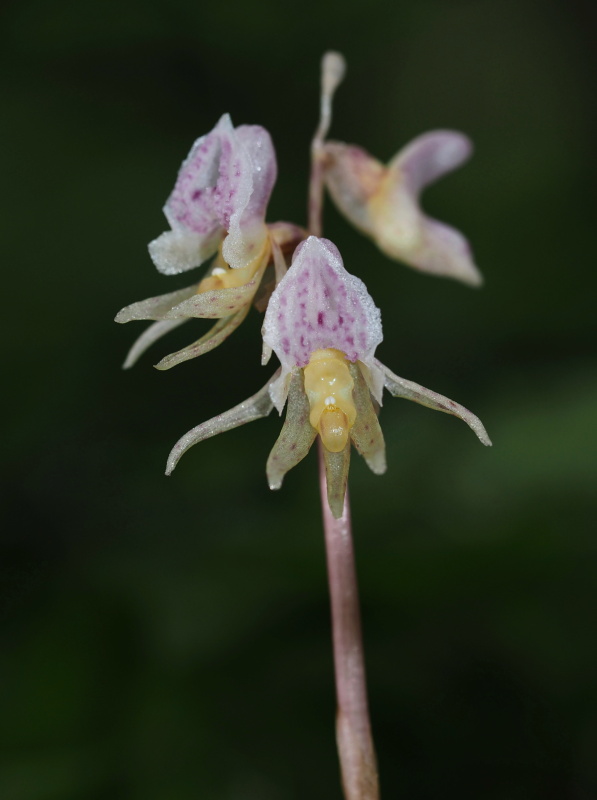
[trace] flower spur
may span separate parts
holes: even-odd
[[[376,404],[381,406],[384,386],[391,394],[458,417],[468,424],[485,446],[491,442],[480,420],[464,407],[443,396],[394,374],[373,356],[382,339],[381,316],[363,282],[346,271],[337,248],[328,240],[311,236],[297,247],[291,266],[270,298],[263,325],[263,337],[266,356],[273,350],[282,366],[260,391],[234,408],[192,429],[177,442],[169,456],[166,473],[170,475],[183,453],[198,442],[269,414],[275,406],[279,412],[287,405],[286,417],[280,434],[268,458],[266,470],[270,489],[280,489],[285,474],[306,456],[317,435],[321,437],[325,462],[329,506],[336,519],[342,515],[352,442],[375,474],[382,474],[386,470],[385,446],[376,411]]]
[[[277,174],[275,152],[268,132],[260,126],[234,126],[226,113],[210,133],[197,140],[182,165],[174,188],[164,207],[164,213],[171,228],[149,244],[149,252],[158,270],[167,275],[174,275],[197,267],[216,254],[207,275],[197,284],[160,296],[134,303],[122,309],[115,318],[122,323],[134,320],[156,320],[135,342],[123,365],[131,367],[144,351],[160,337],[192,318],[209,318],[218,320],[208,333],[192,344],[164,358],[156,367],[165,369],[213,349],[240,325],[256,298],[268,264],[274,261],[277,281],[285,271],[283,251],[294,247],[305,235],[297,226],[285,223],[265,224],[266,209]]]

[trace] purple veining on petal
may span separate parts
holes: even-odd
[[[291,267],[270,298],[263,329],[265,343],[276,352],[285,370],[306,366],[313,352],[320,349],[334,348],[344,353],[350,361],[366,361],[371,358],[382,337],[380,314],[362,281],[345,270],[338,250],[330,241],[311,236],[296,249]]]
[[[214,194],[218,183],[223,145],[233,133],[232,124],[228,115],[224,115],[212,131],[195,142],[188,156],[181,166],[175,186],[164,208],[164,212],[173,230],[181,228],[205,235],[211,235],[222,226],[214,200]]]

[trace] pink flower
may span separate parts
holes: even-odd
[[[381,316],[363,282],[346,271],[337,248],[328,240],[311,236],[297,247],[291,266],[271,296],[264,320],[263,331],[265,362],[273,350],[282,366],[257,394],[230,410],[196,427],[183,436],[173,449],[168,460],[167,474],[171,473],[184,452],[199,441],[269,414],[275,406],[280,413],[287,404],[286,417],[280,435],[269,456],[266,469],[270,488],[280,489],[285,473],[305,457],[317,435],[321,436],[325,459],[329,505],[336,518],[341,515],[346,487],[352,442],[375,474],[382,474],[386,470],[385,445],[375,406],[381,406],[384,386],[391,394],[458,417],[467,423],[485,446],[491,444],[484,427],[476,416],[452,400],[396,375],[375,358],[375,349],[382,340]]]
[[[385,166],[359,147],[331,141],[324,144],[326,162],[325,179],[327,187],[338,208],[354,226],[371,237],[385,254],[421,271],[437,275],[451,277],[476,286],[482,284],[482,277],[474,263],[470,247],[466,239],[459,231],[426,215],[420,208],[419,197],[422,189],[465,162],[471,155],[472,145],[468,137],[458,132],[438,130],[421,135],[406,146]]]
[[[212,256],[217,255],[205,278],[189,287],[128,305],[117,314],[116,321],[122,323],[134,320],[156,320],[136,341],[123,366],[130,367],[152,343],[169,331],[192,318],[209,318],[219,320],[205,336],[182,350],[163,359],[157,366],[162,370],[213,349],[241,324],[255,298],[268,264],[274,259],[278,280],[286,269],[282,251],[294,246],[305,234],[296,226],[285,223],[265,224],[266,209],[277,174],[275,152],[268,132],[260,126],[234,126],[226,113],[210,133],[196,141],[181,168],[174,188],[164,207],[164,213],[171,228],[149,244],[149,252],[158,270],[167,275],[179,274],[199,266]]]

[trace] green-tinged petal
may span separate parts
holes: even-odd
[[[385,386],[393,396],[414,401],[429,408],[453,415],[464,421],[473,431],[484,445],[491,446],[492,443],[483,425],[477,416],[461,405],[448,398],[408,380],[401,378],[393,373],[380,362],[377,362],[384,372],[385,378]]]
[[[317,434],[316,430],[311,425],[309,421],[310,408],[308,399],[304,389],[304,380],[302,370],[297,370],[292,374],[288,398],[286,417],[280,434],[269,456],[266,469],[269,486],[272,490],[279,489],[282,485],[285,474],[303,459],[309,451]]]
[[[212,328],[200,339],[182,349],[164,357],[155,367],[160,370],[167,370],[178,364],[199,356],[217,347],[240,325],[247,315],[251,305],[247,305],[235,314],[218,320]],[[175,325],[187,320],[167,320]]]
[[[350,466],[350,441],[340,453],[331,453],[327,448],[322,447],[325,464],[325,476],[328,492],[328,504],[332,513],[336,519],[340,519],[344,506],[344,498],[346,494],[346,484],[348,480],[348,469]]]
[[[136,320],[161,320],[166,318],[166,314],[188,298],[193,296],[198,288],[196,283],[191,286],[166,294],[139,301],[123,308],[115,317],[115,321],[119,323],[124,323]]]
[[[167,462],[166,475],[170,475],[175,468],[182,455],[192,446],[204,440],[252,421],[268,415],[274,407],[269,395],[269,385],[278,373],[276,373],[265,386],[254,395],[233,408],[197,426],[182,436],[172,449]]]
[[[383,474],[386,470],[385,444],[383,434],[373,404],[369,388],[358,364],[350,362],[349,369],[354,382],[353,399],[357,414],[355,422],[350,431],[351,438],[358,451],[365,459],[371,470],[376,474]]]
[[[343,451],[337,453],[333,453],[322,447],[324,456],[327,490],[328,503],[334,517],[338,520],[342,515],[350,462],[350,443],[347,444]]]
[[[256,273],[252,279],[245,284],[238,287],[211,290],[198,294],[194,294],[173,307],[163,316],[167,319],[174,319],[187,317],[208,318],[221,318],[230,316],[245,306],[250,305],[259,285],[265,268],[265,263]]]
[[[142,354],[157,340],[175,328],[187,321],[183,319],[181,320],[162,320],[152,323],[137,339],[129,351],[123,365],[123,369],[127,369],[133,366]]]

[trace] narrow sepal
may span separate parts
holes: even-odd
[[[402,378],[394,374],[380,362],[377,362],[384,372],[385,378],[385,386],[393,396],[410,400],[425,406],[457,417],[466,423],[484,445],[491,446],[492,443],[482,423],[477,416],[461,405],[444,396],[411,381]]]
[[[269,395],[269,380],[266,385],[254,395],[233,408],[193,428],[180,438],[173,448],[168,458],[166,470],[166,475],[170,475],[175,468],[182,455],[194,445],[204,440],[252,421],[268,415],[274,407]]]
[[[353,400],[357,413],[356,418],[350,433],[352,441],[359,452],[373,472],[378,475],[383,474],[386,470],[385,444],[383,435],[371,397],[370,391],[359,364],[350,363],[349,370],[354,382],[353,395]]]
[[[138,338],[130,349],[123,365],[123,369],[127,369],[133,366],[142,354],[157,340],[169,332],[188,320],[183,319],[178,320],[162,320],[152,323]]]
[[[291,376],[286,415],[285,421],[280,434],[270,453],[267,463],[266,470],[269,485],[272,490],[279,489],[282,485],[285,474],[303,459],[309,451],[317,434],[316,430],[311,425],[309,421],[310,406],[304,388],[303,370],[296,370]]]
[[[351,446],[349,441],[343,451],[336,453],[332,453],[322,446],[324,457],[328,503],[333,516],[338,519],[342,516],[350,462],[350,456]]]
[[[164,319],[169,312],[179,304],[195,294],[197,289],[196,283],[191,286],[172,292],[162,295],[149,298],[129,305],[120,310],[114,320],[119,323],[125,323],[136,320],[159,320]]]
[[[217,347],[240,325],[247,315],[251,306],[247,305],[231,316],[219,319],[205,335],[195,342],[177,351],[166,356],[154,366],[159,370],[167,370],[183,362],[204,354]],[[183,320],[175,320],[174,324],[180,324]]]

